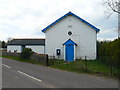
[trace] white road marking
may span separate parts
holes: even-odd
[[[18,72],[31,78],[40,82],[43,80],[41,80],[36,78],[25,73],[20,71],[18,71]]]
[[[8,68],[12,68],[10,66],[3,64],[2,65]]]

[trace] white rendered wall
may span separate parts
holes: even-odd
[[[46,46],[46,54],[51,55],[56,55],[56,49],[61,49],[61,54],[60,58],[62,59],[66,56],[64,56],[64,50],[65,52],[64,48],[63,43],[67,41],[70,37],[75,43],[77,43],[77,45],[75,49],[76,49],[75,51],[76,55],[75,55],[77,59],[82,58],[83,60],[86,55],[88,59],[96,59],[96,41],[97,37],[96,32],[94,29],[82,22],[78,19],[77,18],[72,16],[69,16],[65,18],[64,19],[57,23],[46,31],[45,33],[46,37],[46,42],[45,40]],[[72,35],[70,36],[68,34],[69,31],[72,31]],[[68,27],[70,25],[73,27]]]
[[[38,45],[27,45],[24,47],[29,48],[30,48],[35,52],[39,54],[44,54],[44,46]]]
[[[22,51],[22,46],[18,45],[7,45],[7,52],[14,52],[15,51],[19,53]]]

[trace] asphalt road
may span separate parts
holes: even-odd
[[[71,72],[64,71],[50,68],[48,67],[36,65],[23,62],[21,62],[9,59],[2,58],[2,87],[5,88],[118,88],[118,81],[116,80],[108,79],[101,77],[91,75],[83,74],[79,74]]]

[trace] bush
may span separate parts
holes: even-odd
[[[34,53],[31,48],[24,48],[21,54],[21,58],[25,59],[29,59],[32,54]]]
[[[115,39],[114,41],[105,41],[97,42],[98,46],[97,44],[98,48],[97,46],[98,50],[98,60],[99,58],[102,62],[107,64],[110,65],[112,64],[112,66],[116,66],[117,67],[119,65],[120,61],[119,62],[120,58],[120,54],[119,56],[120,52],[120,38],[117,38],[119,39]]]

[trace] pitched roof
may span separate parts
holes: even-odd
[[[97,28],[88,22],[78,16],[71,12],[68,12],[68,13],[61,17],[51,24],[42,30],[42,32],[44,32],[49,28],[55,24],[63,19],[69,15],[71,15],[77,18],[83,22],[84,23],[88,25],[94,29],[98,32],[101,30]]]
[[[10,41],[7,45],[45,45],[45,39],[14,39]]]
[[[62,44],[65,45],[69,45],[67,44],[77,45],[75,42],[70,39],[69,39],[64,43]]]

